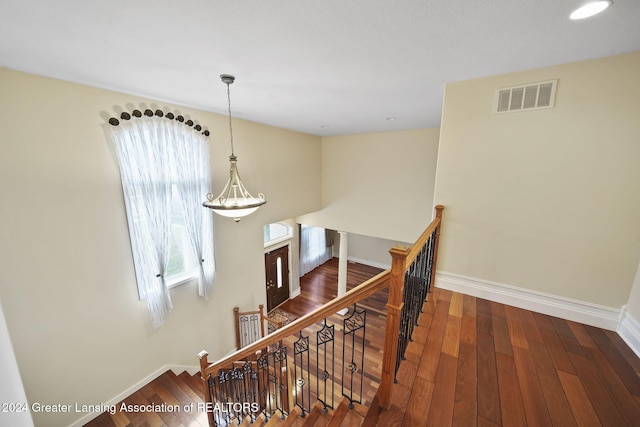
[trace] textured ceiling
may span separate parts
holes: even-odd
[[[444,83],[448,82],[629,52],[640,50],[640,0],[618,0],[600,16],[573,22],[567,16],[583,0],[394,0],[183,0],[179,1],[157,0],[0,0],[0,66],[226,114],[226,87],[218,78],[221,73],[235,74],[237,81],[231,88],[233,116],[317,135],[334,135],[439,126]]]

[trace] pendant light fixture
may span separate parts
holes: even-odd
[[[230,94],[230,90],[229,86],[235,81],[235,77],[227,74],[223,74],[219,77],[227,86],[228,110],[230,134],[231,154],[229,158],[230,164],[228,181],[219,196],[214,198],[211,193],[207,194],[207,200],[202,205],[213,210],[220,215],[233,218],[237,222],[243,217],[255,212],[259,207],[266,203],[265,195],[261,193],[256,197],[252,196],[243,184],[238,173],[237,162],[237,158],[234,153],[231,110]]]

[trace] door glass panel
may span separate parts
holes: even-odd
[[[277,260],[277,287],[278,289],[281,288],[283,283],[282,278],[282,257],[278,257]]]

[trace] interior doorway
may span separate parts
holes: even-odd
[[[289,245],[287,245],[265,253],[265,269],[266,285],[267,313],[289,299]]]

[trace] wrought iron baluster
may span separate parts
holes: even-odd
[[[251,316],[249,326],[250,324],[250,331],[251,337],[249,343],[251,343],[257,341],[261,336],[260,326],[261,319],[259,315],[257,314],[252,314]]]
[[[232,401],[227,409],[229,412],[231,417],[236,419],[238,424],[242,423],[243,415],[242,402],[245,394],[244,391],[244,374],[242,369],[234,366],[230,372],[230,381],[232,392]]]
[[[350,400],[349,408],[353,408],[355,403],[361,403],[364,378],[364,359],[366,327],[366,310],[358,310],[355,303],[351,315],[343,320],[343,340],[342,375],[342,395]],[[349,388],[347,395],[345,389],[346,378],[348,378]],[[350,345],[350,354],[346,354],[348,342]],[[357,359],[357,348],[361,356]],[[358,394],[354,393],[354,389],[358,389]],[[357,338],[359,334],[361,339]],[[362,333],[358,334],[359,330]],[[349,361],[347,363],[347,356]]]
[[[410,320],[409,339],[411,340],[412,335],[413,331],[417,325],[419,316],[422,311],[422,307],[424,300],[424,289],[426,288],[426,284],[424,283],[420,274],[419,268],[416,268],[416,274],[412,278],[412,308]]]
[[[420,290],[418,299],[419,300],[415,302],[418,304],[418,313],[422,313],[422,307],[427,295],[428,289],[426,279],[427,274],[429,253],[428,252],[428,245],[426,245],[421,248],[417,267],[417,273],[416,275],[419,281],[419,286]],[[416,325],[418,324],[416,317]]]
[[[411,264],[410,268],[405,277],[404,292],[404,307],[406,307],[406,332],[405,330],[406,338],[402,354],[403,355],[409,340],[410,341],[415,322],[416,316],[416,312],[418,308],[419,288],[419,282],[416,277],[417,271],[417,259]]]
[[[275,387],[275,408],[281,412],[281,418],[284,419],[289,412],[288,401],[289,390],[287,376],[288,376],[287,367],[287,356],[286,347],[279,347],[274,351],[272,352],[273,360],[273,365],[275,381],[274,383]]]
[[[268,367],[269,393],[268,400],[269,398],[270,415],[273,416],[280,405],[278,404],[279,398],[279,376],[276,370],[276,364],[272,353],[270,353],[268,358],[269,362]]]
[[[426,275],[427,283],[427,292],[430,292],[432,284],[434,261],[436,249],[437,234],[437,230],[435,230],[430,237],[428,243],[429,247],[428,268]]]
[[[395,374],[397,374],[401,361],[405,359],[404,355],[409,342],[412,341],[412,334],[415,328],[418,324],[419,317],[423,310],[423,305],[426,300],[431,286],[432,270],[435,248],[436,230],[429,237],[425,245],[421,248],[416,257],[408,268],[405,274],[403,296],[403,307],[401,311],[399,334],[399,343],[397,349],[395,368]],[[394,377],[395,382],[398,379]]]
[[[215,405],[219,403],[221,399],[217,378],[210,374],[207,380],[207,386],[208,386],[212,402],[210,404]],[[215,411],[213,414],[213,419],[216,426],[220,424],[218,418],[217,420]]]
[[[317,398],[323,405],[324,412],[326,412],[327,408],[334,409],[334,394],[335,381],[334,377],[335,367],[334,353],[335,347],[335,329],[334,325],[329,326],[325,317],[322,329],[316,332],[316,336],[317,340],[316,355],[317,364],[316,368],[317,388],[316,392]]]
[[[264,415],[266,420],[269,420],[273,414],[271,391],[271,379],[269,361],[269,353],[264,353],[257,359],[258,388],[260,395],[260,407]]]
[[[301,330],[299,333],[299,338],[294,344],[294,370],[295,404],[302,409],[301,418],[311,411],[310,399],[310,381],[309,374],[310,370],[309,365],[309,337],[303,335]]]
[[[221,370],[218,372],[217,381],[219,388],[219,394],[220,398],[218,402],[214,403],[214,407],[212,408],[214,417],[217,425],[228,425],[231,421],[231,416],[227,408],[232,395],[230,376],[230,370]]]
[[[411,300],[410,299],[410,273],[408,270],[405,274],[403,293],[403,306],[400,313],[400,322],[398,334],[398,345],[396,350],[394,382],[398,382],[395,376],[399,368],[401,362],[404,358],[404,354],[407,344],[409,333],[409,316]]]
[[[259,409],[259,399],[258,376],[256,370],[256,362],[251,360],[247,360],[242,367],[244,378],[244,389],[245,391],[243,403],[243,418],[249,416],[253,423],[256,419],[256,405]]]

